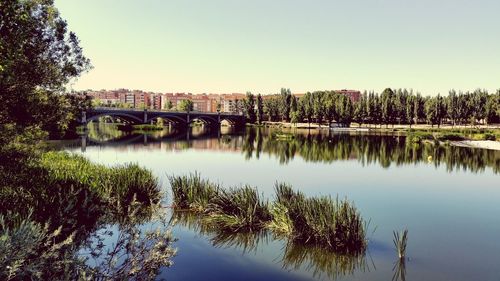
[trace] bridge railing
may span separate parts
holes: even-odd
[[[96,107],[92,110],[101,111],[129,111],[140,112],[144,112],[145,109],[131,108],[106,107]],[[224,112],[217,113],[217,112],[195,111],[190,111],[189,113],[192,114],[202,114],[215,115],[215,116],[219,114],[221,115],[232,116],[243,116],[243,114]],[[185,114],[187,113],[186,111],[168,110],[157,110],[147,109],[145,110],[149,113],[174,113]]]

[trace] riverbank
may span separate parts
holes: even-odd
[[[109,279],[140,278],[145,274],[155,274],[158,267],[171,265],[171,259],[175,252],[171,245],[173,238],[168,230],[144,238],[144,232],[135,225],[151,221],[156,214],[163,194],[158,179],[149,171],[135,164],[128,164],[111,167],[94,163],[81,156],[59,151],[47,151],[46,145],[36,145],[12,142],[0,148],[0,201],[2,208],[0,212],[0,248],[3,252],[0,256],[0,268],[7,269],[0,273],[0,279],[69,279]],[[115,254],[99,250],[99,241],[105,241],[111,235],[104,230],[110,225],[116,225],[120,227],[116,250],[128,258],[113,265],[105,265],[103,261],[113,259]],[[92,253],[96,260],[104,260],[94,265],[87,264],[84,256],[79,253],[80,249]],[[152,264],[152,269],[136,270],[135,264],[146,264],[144,253],[148,253],[148,264]],[[123,271],[117,271],[123,266]]]
[[[495,150],[500,150],[500,141],[478,141],[464,140],[462,141],[450,141],[449,144],[451,145],[463,147],[476,148],[486,149]]]
[[[413,125],[390,125],[386,126],[364,125],[359,125],[354,123],[349,127],[329,127],[328,124],[306,123],[299,123],[295,124],[283,122],[264,122],[261,127],[277,128],[282,129],[298,129],[331,130],[334,132],[352,132],[393,133],[404,134],[410,137],[410,141],[415,142],[419,142],[423,140],[440,141],[471,141],[469,145],[474,145],[478,147],[482,147],[494,149],[498,146],[494,145],[481,143],[474,143],[474,141],[500,141],[500,125],[496,124],[492,125],[484,125],[472,127],[468,126],[452,126],[446,125],[438,127],[425,124]]]

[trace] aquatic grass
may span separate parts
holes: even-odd
[[[184,209],[188,209],[201,212],[205,211],[207,209],[208,205],[219,193],[220,189],[218,185],[207,180],[202,179],[198,173],[193,173],[193,174],[182,176],[169,176],[168,179],[171,186],[174,204],[176,208]]]
[[[273,203],[270,210],[270,213],[272,217],[271,221],[267,224],[267,228],[273,231],[276,236],[288,236],[292,233],[293,229],[293,224],[291,219],[289,215],[288,209],[282,204],[278,203]]]
[[[256,188],[247,185],[240,188],[219,189],[219,190],[209,204],[207,210],[210,215],[207,219],[225,229],[233,231],[238,231],[242,229],[251,230],[258,230],[264,228],[271,218],[268,202],[261,197]]]
[[[275,188],[276,192],[276,201],[284,206],[287,210],[292,226],[291,236],[294,241],[309,244],[323,245],[337,252],[350,253],[354,253],[365,250],[366,245],[366,225],[359,212],[351,202],[344,200],[334,199],[328,196],[306,198],[301,192],[293,191],[289,185],[283,184],[277,184]]]
[[[87,187],[104,199],[108,201],[119,201],[124,205],[131,202],[134,197],[140,203],[158,203],[162,196],[160,186],[156,177],[149,171],[140,167],[135,164],[129,164],[111,167],[93,163],[84,157],[63,152],[45,152],[41,157],[40,163],[35,164],[47,171],[45,180],[48,184],[63,181],[70,182],[74,182]]]
[[[406,255],[407,242],[408,238],[408,229],[404,229],[402,232],[393,231],[393,236],[394,236],[393,240],[399,259],[404,259]]]
[[[277,183],[275,187],[275,202],[271,203],[263,199],[256,188],[247,185],[242,187],[225,189],[221,188],[217,185],[201,179],[199,174],[195,173],[187,176],[168,177],[172,187],[174,207],[178,209],[186,209],[204,214],[204,221],[224,230],[232,232],[251,231],[266,229],[273,231],[276,236],[286,236],[296,242],[306,244],[321,245],[335,251],[345,253],[356,253],[363,252],[366,247],[366,224],[352,202],[336,199],[326,196],[315,198],[306,198],[303,193],[293,190],[290,185]]]

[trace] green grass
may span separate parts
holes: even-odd
[[[275,201],[271,203],[261,197],[256,188],[245,186],[238,188],[224,189],[201,178],[197,173],[186,176],[169,177],[174,199],[174,207],[182,209],[189,209],[204,215],[204,220],[221,229],[233,232],[254,231],[265,229],[270,230],[278,236],[285,236],[298,243],[305,244],[320,245],[334,251],[345,253],[358,253],[366,249],[366,225],[359,212],[351,202],[325,196],[316,198],[307,198],[301,193],[293,190],[288,184],[277,184]]]
[[[78,254],[79,249],[91,244],[91,240],[100,235],[97,230],[110,225],[118,225],[120,230],[132,228],[136,225],[148,222],[156,215],[162,194],[157,179],[148,171],[136,165],[128,165],[109,167],[93,163],[83,157],[64,152],[46,151],[36,147],[12,146],[0,149],[0,201],[3,205],[0,209],[0,269],[0,280],[65,279],[95,279],[90,275],[80,275],[89,273],[98,274],[99,268],[91,268],[86,265]],[[157,243],[149,235],[147,241],[136,231],[133,236],[120,236],[129,240],[126,251],[141,252],[130,247],[136,242],[148,246],[148,265],[162,257],[171,256],[170,240],[162,240]],[[167,253],[158,250],[166,249]],[[100,253],[107,256],[106,251]]]
[[[257,189],[249,186],[245,186],[240,188],[220,189],[219,191],[211,201],[207,210],[211,214],[207,219],[224,229],[230,230],[234,232],[241,230],[258,230],[264,228],[271,219],[271,215],[268,206],[268,202],[264,200],[257,190]]]
[[[210,202],[219,192],[219,186],[211,182],[202,179],[198,173],[194,173],[187,176],[170,176],[168,177],[172,190],[174,206],[179,209],[187,209],[201,212],[207,209]]]
[[[141,203],[156,203],[160,201],[161,197],[161,190],[157,178],[153,176],[151,172],[142,168],[135,164],[129,164],[113,167],[109,167],[93,163],[81,156],[71,154],[63,152],[56,152],[53,151],[42,154],[39,165],[48,172],[47,182],[64,181],[69,181],[76,182],[87,187],[101,197],[106,200],[118,201],[122,204],[127,204],[135,200]]]
[[[458,129],[417,129],[401,130],[407,132],[407,140],[413,143],[419,143],[426,140],[435,141],[442,141],[440,142],[448,141],[471,140],[496,140],[500,139],[500,130],[492,129],[475,129],[473,128],[469,129],[463,128]]]
[[[276,202],[282,205],[287,209],[288,215],[292,224],[292,231],[291,235],[293,240],[306,244],[324,245],[335,251],[340,252],[348,253],[366,248],[366,225],[359,212],[351,202],[344,200],[334,199],[328,196],[306,198],[301,192],[293,191],[289,185],[283,184],[276,184]]]

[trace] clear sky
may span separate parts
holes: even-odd
[[[344,88],[381,91],[387,87],[397,88],[401,87],[412,88],[426,94],[447,93],[450,88],[466,90],[481,88],[494,90],[500,87],[500,0],[290,0],[105,0],[56,0],[55,3],[73,31],[79,36],[85,53],[95,68],[71,85],[74,90],[127,88],[166,92],[252,92],[265,94],[277,92],[283,86],[297,93],[316,90]]]

